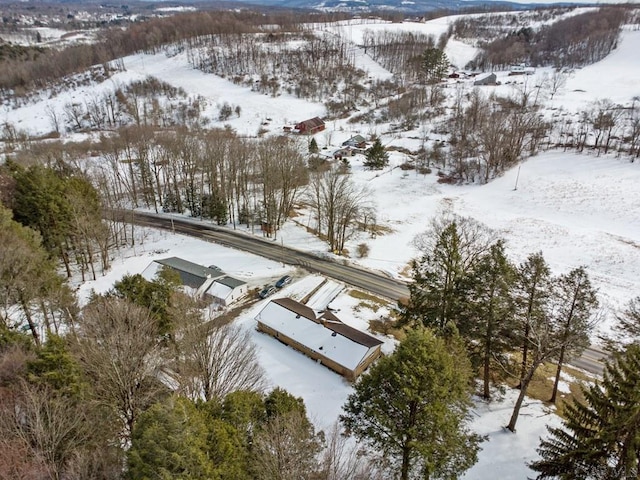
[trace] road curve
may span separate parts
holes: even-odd
[[[375,272],[336,261],[279,244],[273,240],[261,238],[196,220],[164,214],[126,210],[119,210],[113,218],[129,223],[168,230],[178,233],[195,237],[247,252],[286,264],[299,266],[307,270],[327,276],[394,301],[409,297],[409,291],[406,283]],[[602,376],[603,368],[602,361],[608,354],[595,348],[587,348],[581,356],[568,363],[572,366]]]

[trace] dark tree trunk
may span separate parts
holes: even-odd
[[[541,362],[534,362],[530,367],[525,376],[522,380],[520,387],[520,392],[512,413],[509,423],[506,428],[511,431],[515,433],[516,429],[515,429],[521,407],[525,396],[527,391],[528,386],[534,374]]]
[[[563,345],[559,356],[556,373],[554,384],[550,400],[551,404],[556,402],[557,393],[559,385],[560,378],[563,365],[565,352],[565,346]]]

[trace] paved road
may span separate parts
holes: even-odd
[[[374,272],[346,264],[339,263],[333,260],[285,246],[273,240],[261,238],[196,220],[175,217],[165,214],[139,212],[123,211],[121,218],[126,221],[145,226],[164,229],[200,238],[233,248],[245,251],[286,264],[299,266],[307,270],[321,274],[395,301],[409,296],[407,283]],[[573,366],[601,376],[603,370],[602,359],[607,355],[598,349],[588,348],[582,356],[569,363]]]
[[[286,264],[299,266],[306,269],[338,280],[392,300],[397,300],[403,297],[408,297],[409,292],[405,283],[362,268],[344,264],[310,253],[290,248],[270,239],[265,239],[194,220],[179,218],[174,218],[166,215],[136,212],[132,220],[137,224],[170,230],[187,235],[194,236],[220,244],[248,252]],[[131,212],[126,212],[126,221],[131,223]]]

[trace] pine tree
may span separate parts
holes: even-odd
[[[482,365],[483,395],[485,399],[490,399],[491,367],[494,362],[506,361],[505,355],[513,349],[514,341],[511,332],[514,330],[512,292],[515,270],[506,257],[504,250],[504,242],[500,240],[491,247],[489,252],[482,256],[477,265],[468,277],[464,280],[462,289],[464,298],[459,324],[460,333],[467,340],[471,359]]]
[[[169,478],[181,478],[193,480],[214,478],[215,466],[207,454],[208,429],[205,416],[189,400],[182,397],[173,396],[161,403],[156,403],[141,415],[133,431],[130,449],[128,453],[128,478],[134,479]]]
[[[27,363],[28,378],[31,383],[49,387],[55,392],[72,396],[80,394],[82,390],[88,388],[82,376],[81,369],[77,361],[71,354],[65,339],[50,332],[44,345],[36,349],[35,358]]]
[[[363,164],[367,168],[373,170],[379,170],[385,168],[389,163],[389,156],[384,147],[381,143],[380,139],[376,139],[374,143],[366,152],[366,159]]]
[[[163,267],[156,273],[156,277],[151,281],[146,280],[141,274],[126,275],[114,284],[114,289],[109,294],[120,298],[124,298],[139,306],[148,308],[158,327],[160,336],[172,333],[174,326],[174,320],[171,316],[170,310],[173,303],[172,298],[178,291],[181,284],[179,275],[176,271],[169,268]]]
[[[521,383],[529,364],[529,338],[532,320],[538,323],[537,319],[545,315],[548,307],[547,303],[551,292],[551,275],[550,270],[541,252],[529,255],[526,261],[518,267],[514,295],[516,314],[520,319],[522,339],[521,343],[522,355],[520,378]]]
[[[586,305],[594,305],[590,300],[581,305],[581,301],[591,298],[585,272],[577,269],[569,275],[561,277],[563,282],[557,280],[552,283],[552,291],[548,298],[530,318],[519,317],[520,331],[525,331],[528,326],[528,337],[520,339],[528,345],[528,362],[521,379],[520,392],[517,399],[507,428],[514,433],[520,409],[530,383],[539,366],[548,361],[557,361],[560,369],[566,354],[583,349],[588,342],[590,333],[595,324],[591,318],[592,309]],[[585,298],[575,294],[580,292],[584,288]]]
[[[464,277],[465,273],[460,250],[460,238],[456,222],[452,222],[441,232],[432,252],[428,252],[418,261],[412,261],[412,271],[413,282],[409,285],[410,297],[407,305],[401,306],[400,319],[400,324],[422,325],[433,329],[437,332],[442,331],[450,321],[457,322],[460,303],[460,283]]]
[[[638,408],[640,404],[640,345],[631,345],[624,352],[616,354],[614,363],[606,363],[602,383],[597,382],[584,391],[585,400],[568,405],[565,411],[566,419],[562,428],[549,428],[550,438],[542,440],[538,452],[542,458],[529,466],[539,473],[537,479],[598,480],[636,479],[640,474],[639,464],[640,458],[640,426]]]
[[[5,307],[0,315],[0,322],[6,326],[13,325],[7,313],[9,305],[18,307],[31,332],[36,345],[40,345],[39,322],[42,321],[47,330],[55,330],[49,323],[56,315],[67,315],[72,308],[72,298],[67,305],[60,302],[71,296],[67,285],[57,273],[55,262],[51,260],[42,245],[40,235],[35,231],[12,220],[10,211],[0,204],[0,303]]]
[[[204,218],[212,219],[219,225],[225,225],[228,220],[228,206],[224,198],[219,191],[214,191],[210,194],[203,194],[201,200],[201,213]]]
[[[446,75],[449,64],[448,58],[442,49],[436,48],[427,48],[423,54],[423,67],[427,82],[431,84],[439,82]]]
[[[309,145],[308,149],[310,154],[316,154],[319,152],[319,148],[316,139],[312,137],[309,143]]]
[[[469,389],[470,367],[459,340],[453,336],[448,342],[425,329],[418,329],[410,332],[391,355],[382,359],[360,378],[344,407],[345,414],[340,417],[346,431],[371,448],[374,455],[379,455],[390,464],[394,478],[456,478],[475,463],[481,439],[467,428],[470,399]]]
[[[570,358],[580,354],[589,344],[589,333],[594,325],[594,312],[598,305],[595,291],[592,287],[586,271],[582,266],[558,278],[557,286],[559,301],[559,321],[561,325],[562,335],[567,336],[573,335],[577,338],[570,344],[563,345],[558,356],[556,375],[550,401],[555,403],[562,369],[566,357]]]

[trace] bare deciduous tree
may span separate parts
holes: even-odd
[[[416,236],[413,243],[420,252],[426,253],[435,251],[437,243],[441,240],[442,234],[451,224],[455,223],[459,241],[457,247],[460,257],[460,264],[462,269],[467,273],[473,267],[481,256],[489,251],[495,237],[495,233],[485,225],[470,217],[464,217],[446,210],[431,219],[428,230]]]
[[[329,431],[325,433],[325,448],[322,454],[320,461],[321,470],[317,478],[320,480],[341,480],[345,479],[356,480],[375,480],[384,478],[383,473],[374,465],[372,461],[365,456],[365,452],[350,438],[343,434],[338,422],[334,423]]]
[[[70,398],[59,395],[46,387],[31,385],[22,380],[14,397],[3,399],[0,427],[4,441],[12,448],[26,450],[33,459],[27,467],[36,476],[32,478],[47,478],[54,480],[65,478],[65,473],[71,461],[79,455],[85,444],[89,441],[93,427],[82,404]],[[46,476],[37,476],[39,470],[41,474],[46,470]]]
[[[303,412],[296,410],[272,417],[256,434],[253,443],[257,480],[281,480],[290,479],[311,480],[318,469],[317,457],[321,449],[320,438],[315,434],[312,426]]]
[[[336,168],[323,172],[316,172],[312,175],[307,193],[307,200],[316,215],[317,232],[321,235],[325,235],[331,251],[339,252],[343,250],[345,243],[356,230],[356,225],[367,203],[368,193],[366,189],[357,187],[351,180],[349,176],[341,173]],[[372,216],[373,209],[369,207],[366,211],[368,218]]]
[[[176,363],[171,374],[184,394],[193,399],[203,398],[208,401],[213,399],[222,400],[228,393],[238,390],[262,392],[265,386],[264,373],[258,363],[256,348],[251,339],[250,332],[231,324],[225,323],[215,318],[203,323],[201,314],[194,304],[190,307],[183,302],[184,320],[182,327],[178,331]]]
[[[75,350],[78,358],[93,385],[97,399],[103,404],[113,409],[122,421],[121,434],[124,440],[129,439],[134,424],[139,414],[158,398],[159,394],[165,389],[159,380],[160,370],[162,365],[161,350],[156,323],[148,310],[137,306],[125,300],[117,298],[96,297],[83,311],[76,334]]]

